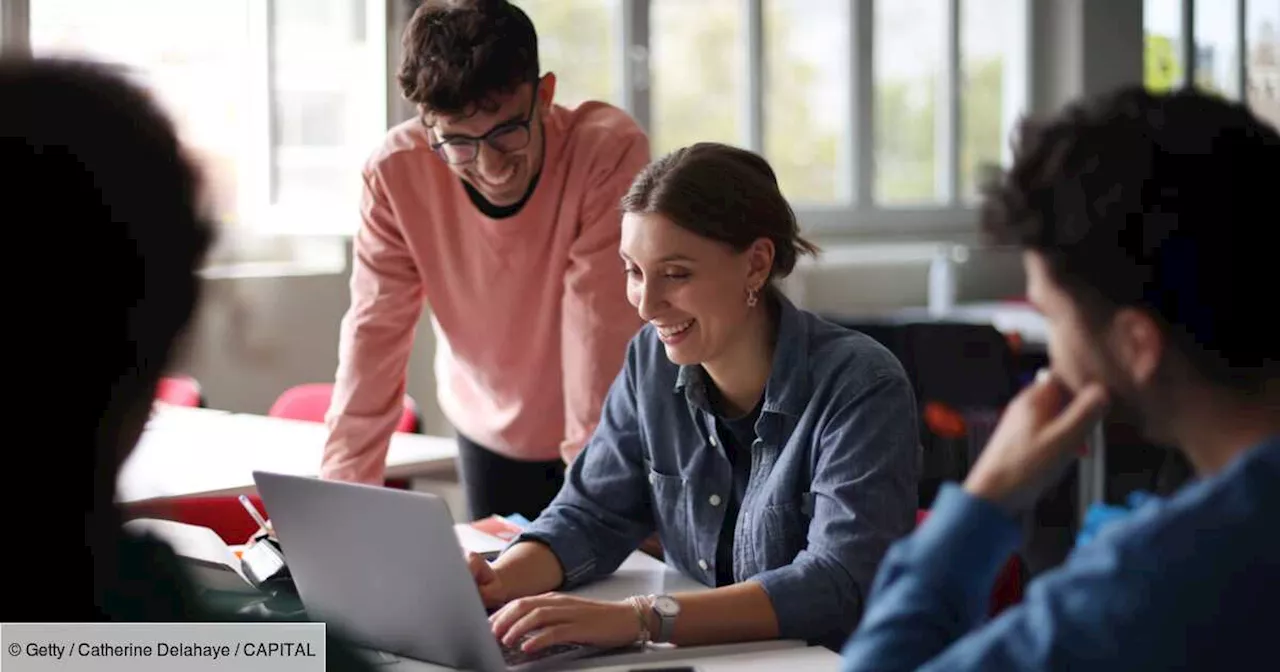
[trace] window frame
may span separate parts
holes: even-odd
[[[852,116],[845,146],[840,153],[841,193],[850,195],[850,203],[826,205],[802,202],[792,203],[803,230],[818,237],[884,240],[973,240],[977,208],[961,194],[961,86],[963,55],[961,48],[962,17],[960,0],[941,0],[946,2],[946,65],[940,86],[942,90],[934,147],[939,203],[882,205],[875,202],[875,118],[874,46],[875,0],[850,0],[849,23],[849,104]],[[614,0],[622,2],[621,43],[624,52],[619,61],[623,86],[622,106],[648,132],[652,132],[652,114],[649,88],[650,20],[651,0]],[[740,48],[745,50],[747,70],[741,104],[745,115],[738,144],[750,150],[764,153],[766,49],[764,0],[739,0],[745,21]],[[1030,110],[1033,98],[1031,34],[1036,2],[1021,0],[1024,24],[1017,50],[1024,61],[1012,71],[1022,110]],[[1015,120],[1005,120],[1001,137],[1010,137]],[[1003,147],[1002,158],[1008,159],[1008,147]]]
[[[1179,48],[1178,57],[1182,66],[1182,79],[1178,84],[1184,88],[1194,88],[1196,84],[1196,60],[1198,44],[1196,33],[1195,9],[1197,0],[1180,0],[1181,6],[1179,27],[1182,38]],[[1248,0],[1212,0],[1217,3],[1234,2],[1235,18],[1235,38],[1241,56],[1237,65],[1234,79],[1235,89],[1239,94],[1238,101],[1247,103],[1248,79]]]
[[[960,183],[962,28],[961,0],[945,0],[947,20],[946,41],[947,64],[942,78],[941,113],[937,117],[935,176],[941,203],[882,205],[875,203],[875,125],[874,44],[875,0],[849,0],[849,59],[850,131],[840,154],[841,192],[850,195],[850,203],[826,205],[800,202],[792,203],[804,231],[819,238],[888,241],[973,241],[977,208],[961,194]],[[245,236],[351,236],[356,212],[343,215],[325,212],[328,223],[320,223],[309,213],[271,203],[275,188],[271,110],[273,102],[270,32],[274,1],[266,0],[255,13],[255,43],[267,66],[257,73],[255,108],[260,110],[252,143],[252,164],[242,173],[246,217]],[[645,130],[651,131],[653,115],[649,65],[652,0],[612,0],[622,53],[615,55],[621,86],[621,105]],[[746,84],[740,103],[745,111],[741,146],[764,152],[766,49],[764,0],[740,0],[746,23],[740,48],[747,54]],[[386,25],[387,31],[369,30],[370,39],[380,39],[385,60],[378,64],[387,91],[382,103],[388,129],[413,112],[396,94],[395,66],[399,58],[399,36],[417,4],[416,0],[369,0],[368,26]],[[1022,110],[1031,111],[1034,98],[1032,34],[1038,2],[1022,0],[1024,25],[1017,50],[1024,61],[1010,71]],[[3,22],[0,46],[29,51],[27,35],[29,0],[0,0]],[[1013,120],[1005,119],[1002,137],[1010,137]]]
[[[279,130],[273,126],[274,110],[280,95],[274,80],[276,65],[273,25],[276,19],[276,0],[254,0],[249,3],[248,33],[254,61],[262,63],[263,67],[253,69],[249,107],[252,111],[251,135],[243,139],[238,155],[246,161],[239,168],[237,214],[244,220],[240,225],[224,227],[212,257],[216,258],[253,249],[275,250],[278,246],[251,239],[306,237],[328,238],[353,235],[357,227],[358,203],[352,203],[349,212],[338,213],[326,203],[306,206],[277,202],[280,181],[277,158]],[[394,67],[388,56],[388,30],[376,30],[378,26],[392,27],[393,4],[403,0],[365,0],[366,35],[370,44],[368,69],[389,87],[394,78]],[[0,49],[30,56],[30,9],[32,0],[0,0]],[[379,127],[370,129],[370,136],[383,134],[392,123],[393,98],[379,85],[378,95],[369,101],[371,115],[383,120]],[[367,148],[372,152],[376,139]],[[359,180],[358,174],[353,173],[351,179]]]

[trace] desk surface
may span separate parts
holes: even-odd
[[[836,672],[840,667],[841,656],[823,647],[805,646],[802,642],[776,641],[660,650],[641,653],[626,653],[572,661],[557,669],[570,670],[589,670],[593,672],[620,672],[688,666],[699,672]],[[407,659],[399,659],[369,652],[369,656],[379,670],[387,672],[456,672],[453,668]]]
[[[161,406],[151,419],[132,455],[123,466],[117,482],[117,501],[127,503],[182,496],[252,493],[255,489],[251,472],[258,470],[309,476],[318,475],[327,432],[323,424],[208,409]],[[387,477],[396,478],[427,475],[452,470],[457,454],[456,442],[451,438],[401,433],[394,434],[387,455]]]
[[[567,662],[561,670],[600,670],[604,672],[617,672],[682,664],[694,666],[697,672],[764,671],[786,670],[798,672],[838,670],[839,656],[822,647],[808,647],[801,641],[783,640],[682,648],[659,646],[650,651],[622,653]],[[707,590],[705,586],[649,555],[636,551],[609,577],[570,592],[575,595],[602,600],[621,600],[635,594],[658,594]],[[368,655],[378,664],[378,669],[390,672],[450,672],[452,668],[377,652],[369,651]],[[477,550],[478,537],[463,532],[464,524],[454,527],[464,548]]]

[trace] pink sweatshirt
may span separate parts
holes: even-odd
[[[426,302],[438,340],[435,365],[441,409],[460,433],[509,457],[524,460],[573,459],[595,429],[608,388],[621,369],[626,345],[643,323],[627,300],[620,256],[620,198],[651,157],[647,138],[633,120],[619,109],[600,103],[585,103],[574,109],[555,106],[545,120],[545,160],[536,189],[517,215],[496,221],[478,211],[456,176],[430,149],[425,131],[416,119],[394,127],[363,170],[362,225],[354,240],[351,305],[341,323],[339,360],[321,472],[324,478],[381,484],[389,439],[400,416],[407,366],[416,326]]]

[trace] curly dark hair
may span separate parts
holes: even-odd
[[[1051,276],[1072,296],[1094,327],[1102,326],[1119,307],[1139,307],[1158,320],[1173,344],[1208,382],[1250,393],[1276,377],[1280,337],[1268,314],[1275,299],[1260,294],[1275,285],[1273,236],[1268,225],[1275,221],[1277,176],[1280,172],[1280,135],[1243,105],[1189,89],[1160,94],[1131,85],[1072,104],[1050,119],[1025,121],[1017,133],[1013,166],[987,189],[981,222],[993,240],[1033,250],[1045,257]]]
[[[794,212],[780,190],[773,169],[763,157],[747,150],[719,143],[702,142],[676,150],[649,164],[634,180],[621,202],[623,213],[658,213],[670,218],[675,224],[698,235],[721,242],[740,252],[745,250],[758,238],[765,237],[773,242],[775,249],[770,279],[787,276],[793,269],[800,254],[817,254],[818,247],[801,236]]]
[[[410,19],[403,36],[403,57],[397,75],[404,97],[434,114],[454,116],[471,114],[478,110],[493,111],[497,108],[496,96],[513,91],[525,82],[536,82],[540,73],[536,30],[526,13],[506,0],[425,0]]]

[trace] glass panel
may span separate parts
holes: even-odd
[[[253,136],[253,117],[250,75],[255,64],[249,60],[248,3],[258,0],[134,0],[127,3],[74,0],[41,0],[30,3],[30,39],[33,54],[89,58],[124,66],[136,82],[148,89],[173,119],[181,138],[204,169],[212,205],[225,224],[236,225],[243,211],[238,192],[241,171],[248,170],[251,159],[246,156],[244,138]]]
[[[846,156],[852,129],[852,114],[850,108],[850,76],[849,3],[845,0],[766,0],[764,4],[764,59],[767,70],[764,82],[764,152],[775,170],[784,194],[795,203],[848,203],[851,199],[850,157]]]
[[[1184,64],[1181,57],[1184,34],[1181,17],[1181,0],[1144,0],[1144,84],[1148,89],[1158,92],[1166,91],[1181,86],[1184,75]]]
[[[655,157],[698,141],[717,141],[740,146],[744,143],[745,51],[743,47],[745,21],[740,0],[654,0],[651,6],[651,86],[652,124],[651,142]]]
[[[620,34],[621,10],[620,0],[514,0],[515,4],[528,14],[537,31],[540,66],[543,72],[553,72],[557,75],[556,101],[572,107],[588,99],[621,105],[621,53]]]
[[[274,0],[271,31],[273,47],[272,109],[273,129],[273,203],[315,206],[319,201],[352,213],[359,202],[359,173],[363,162],[385,128],[385,117],[379,118],[385,98],[384,84],[376,66],[376,44],[366,39],[366,0]]]
[[[937,0],[896,0],[875,3],[874,39],[875,159],[874,191],[877,202],[887,205],[930,203],[938,201],[939,192],[936,180],[936,115],[942,112],[939,87],[943,70],[946,4]]]
[[[1195,82],[1198,88],[1236,100],[1240,98],[1238,75],[1241,61],[1240,46],[1238,38],[1238,24],[1237,3],[1219,0],[1215,2],[1201,1],[1194,4],[1195,38],[1197,43],[1195,53]]]
[[[1248,82],[1247,101],[1249,106],[1260,116],[1280,129],[1280,0],[1250,0],[1246,7],[1246,42],[1248,46],[1247,73]]]
[[[1026,105],[1027,60],[1026,45],[1026,0],[963,0],[961,7],[961,112],[960,189],[962,197],[973,200],[988,173],[1007,162],[1010,136]]]

